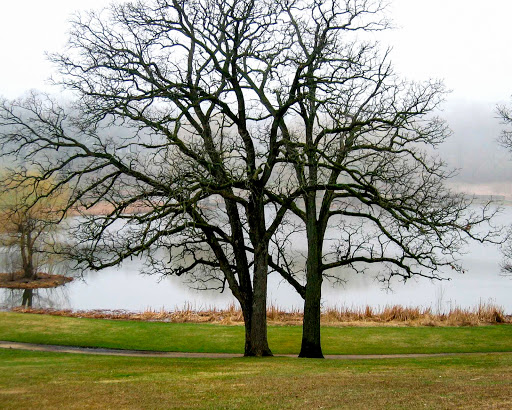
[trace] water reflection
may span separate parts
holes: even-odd
[[[22,307],[28,307],[28,308],[32,307],[33,297],[34,290],[32,289],[25,289],[22,296]]]
[[[69,299],[69,289],[67,285],[64,285],[57,288],[25,289],[0,289],[0,309],[11,309],[16,307],[35,308],[41,308],[62,309],[71,306]]]

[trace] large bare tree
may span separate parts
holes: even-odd
[[[304,62],[294,60],[293,41],[287,34],[290,23],[282,2],[241,0],[169,1],[158,0],[112,6],[98,13],[88,13],[74,18],[67,51],[51,57],[61,70],[57,81],[76,96],[76,104],[66,111],[50,98],[36,94],[19,101],[4,101],[2,105],[2,154],[14,156],[38,168],[43,176],[58,176],[56,187],[65,183],[75,187],[68,206],[81,211],[99,205],[108,210],[106,215],[83,216],[75,231],[79,243],[74,256],[85,267],[98,269],[117,264],[129,257],[147,252],[150,261],[159,261],[152,253],[163,247],[169,249],[171,263],[158,265],[177,275],[201,271],[228,286],[241,305],[246,325],[245,355],[271,355],[266,336],[266,304],[269,243],[293,198],[291,194],[285,205],[277,204],[269,215],[265,190],[280,190],[274,170],[280,159],[284,143],[280,128],[294,103],[303,97],[297,93]]]
[[[321,292],[324,276],[343,281],[340,269],[364,272],[370,264],[379,264],[381,281],[389,283],[391,278],[397,276],[405,281],[413,276],[442,280],[439,269],[446,265],[457,271],[463,270],[456,258],[467,240],[498,241],[497,232],[487,225],[494,212],[492,206],[474,207],[471,200],[462,195],[455,195],[443,185],[453,174],[442,161],[431,154],[451,134],[446,124],[434,115],[445,93],[442,84],[433,80],[418,84],[403,82],[394,75],[386,50],[380,51],[377,42],[363,41],[353,35],[353,30],[364,31],[384,29],[387,23],[374,19],[381,11],[381,4],[373,2],[350,2],[341,7],[334,2],[307,2],[309,4],[286,2],[286,10],[291,23],[289,35],[295,40],[295,59],[305,62],[298,91],[303,97],[293,107],[295,122],[282,123],[282,131],[289,143],[285,158],[294,169],[296,186],[302,187],[301,202],[295,202],[290,208],[302,222],[307,235],[307,255],[304,270],[306,281],[302,287],[292,283],[304,298],[304,320],[300,357],[322,357],[320,333]],[[289,278],[295,275],[290,248],[278,247],[282,267],[288,267]],[[284,205],[287,196],[275,196],[269,191],[268,196]],[[365,24],[365,17],[370,13],[372,18]]]

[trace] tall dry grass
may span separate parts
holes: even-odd
[[[321,316],[321,324],[332,326],[376,326],[380,325],[395,326],[471,326],[502,323],[512,323],[512,316],[507,316],[502,307],[489,303],[481,303],[473,309],[455,307],[444,313],[434,313],[431,308],[394,306],[388,306],[378,309],[368,306],[359,308],[337,307],[324,309]],[[43,309],[31,309],[15,308],[13,311],[74,317],[101,318],[105,319],[124,320],[157,321],[179,323],[194,323],[243,324],[243,317],[241,309],[232,304],[226,309],[211,308],[204,310],[196,310],[189,303],[182,308],[178,308],[172,311],[147,309],[143,312],[132,312],[120,310],[98,310],[82,311]],[[302,323],[303,315],[302,311],[298,309],[286,311],[272,305],[268,308],[267,317],[270,324],[281,325],[298,325]]]
[[[369,306],[362,308],[338,308],[326,309],[321,316],[322,323],[331,325],[342,324],[367,324],[371,325],[380,324],[396,324],[426,326],[471,326],[485,324],[508,323],[512,322],[511,317],[506,315],[502,307],[489,303],[481,303],[476,307],[471,309],[467,308],[455,307],[444,313],[436,313],[429,307],[406,307],[398,305],[390,306],[386,306],[381,309],[376,309]]]

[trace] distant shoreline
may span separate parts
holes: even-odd
[[[321,323],[325,326],[469,326],[500,324],[512,324],[512,315],[506,315],[503,308],[492,304],[481,304],[471,309],[456,307],[452,308],[446,313],[438,313],[429,308],[394,306],[388,306],[381,309],[376,309],[369,306],[358,308],[332,308],[324,309],[321,315]],[[156,322],[181,323],[207,323],[229,325],[243,325],[243,317],[241,309],[232,304],[228,309],[195,310],[187,309],[170,311],[162,310],[158,311],[149,309],[143,312],[132,312],[124,310],[82,310],[35,308],[12,308],[12,312],[50,315],[67,317]],[[268,323],[274,325],[302,325],[303,315],[302,310],[285,311],[271,305],[267,311]]]

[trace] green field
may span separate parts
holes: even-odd
[[[489,354],[439,358],[347,361],[333,360],[311,360],[290,358],[238,359],[166,359],[96,356],[0,350],[0,409],[55,408],[124,408],[146,408],[150,409],[183,408],[266,409],[301,408],[305,409],[324,408],[374,409],[379,408],[512,408],[512,354]]]
[[[468,328],[386,328],[323,328],[324,354],[336,354],[466,352],[507,351],[511,353],[478,353],[456,356],[359,360],[330,360],[287,358],[244,358],[224,359],[120,357],[21,351],[0,349],[0,409],[55,408],[121,408],[125,409],[210,408],[238,409],[329,408],[371,409],[378,408],[479,408],[512,408],[512,328],[511,324]],[[152,323],[70,318],[0,312],[0,340],[39,343],[153,350],[204,352],[241,352],[243,343],[243,328],[239,326]],[[297,353],[300,346],[300,326],[281,326],[269,328],[269,340],[274,353]]]
[[[227,326],[208,324],[189,324],[85,319],[29,314],[0,312],[0,340],[36,343],[126,349],[189,352],[210,352],[243,353],[244,337],[244,330],[242,326]],[[499,352],[512,351],[512,324],[475,327],[322,327],[322,341],[324,354],[381,354],[414,353],[475,352]],[[298,354],[300,349],[301,333],[301,326],[270,326],[268,331],[270,347],[274,353],[289,354]]]

